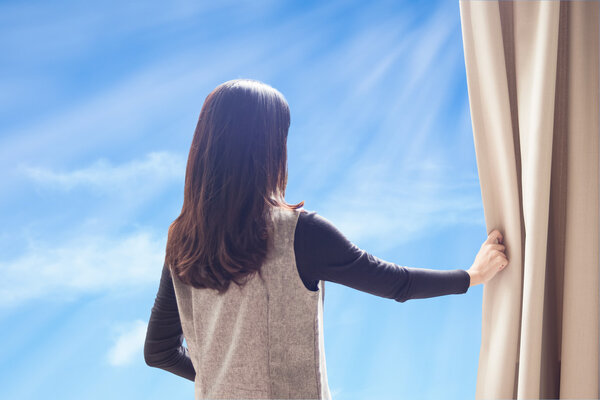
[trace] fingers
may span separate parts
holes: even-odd
[[[495,250],[498,250],[502,252],[506,251],[505,250],[505,245],[501,244],[490,244],[489,247]]]
[[[485,243],[494,244],[496,244],[496,238],[498,241],[498,243],[502,243],[503,237],[499,230],[498,229],[494,229],[493,231],[489,233],[488,238],[487,238]]]

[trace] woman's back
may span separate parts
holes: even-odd
[[[261,269],[262,278],[256,274],[242,287],[232,284],[224,294],[218,294],[216,290],[204,288],[200,289],[184,284],[174,277],[173,284],[184,336],[188,344],[190,357],[196,371],[195,386],[196,398],[292,398],[331,399],[327,379],[323,335],[323,299],[322,280],[318,285],[318,291],[307,290],[297,272],[294,251],[294,235],[300,210],[290,210],[273,206],[269,250]]]

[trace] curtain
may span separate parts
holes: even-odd
[[[459,0],[459,7],[474,141],[487,233],[496,228],[503,233],[509,265],[483,287],[481,340],[476,389],[476,399],[599,398],[599,167],[599,1],[501,1]]]

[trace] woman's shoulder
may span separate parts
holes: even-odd
[[[317,236],[322,238],[324,236],[335,237],[339,238],[344,236],[331,221],[316,211],[302,207],[295,209],[289,209],[282,207],[274,207],[274,211],[277,213],[287,213],[291,216],[297,216],[296,232],[300,232],[308,236]]]
[[[320,213],[315,210],[307,209],[302,207],[296,210],[300,213],[299,217],[306,221],[310,221],[317,224],[332,224],[332,222]]]
[[[298,217],[298,221],[296,231],[304,237],[309,237],[312,242],[329,245],[333,242],[343,242],[345,245],[348,240],[346,236],[341,232],[333,222],[321,214],[314,210],[301,209]]]

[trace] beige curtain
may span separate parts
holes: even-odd
[[[459,0],[472,125],[487,231],[497,228],[503,233],[509,265],[483,288],[481,341],[476,390],[476,399],[599,398],[599,141],[599,1],[507,1]]]

